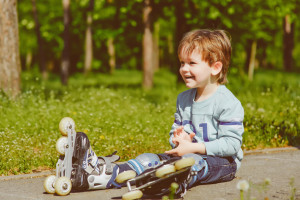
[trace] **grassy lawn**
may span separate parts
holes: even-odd
[[[116,71],[115,75],[92,74],[86,77],[80,74],[72,76],[67,87],[61,85],[58,77],[51,75],[48,81],[43,81],[37,73],[22,72],[22,94],[18,100],[14,101],[9,100],[5,95],[0,93],[0,153],[0,175],[28,173],[33,170],[40,169],[54,168],[58,158],[55,148],[56,141],[61,136],[58,129],[59,121],[66,116],[72,117],[76,124],[76,130],[87,133],[94,149],[98,155],[107,155],[117,150],[123,161],[145,152],[161,153],[170,148],[168,143],[169,131],[174,120],[173,116],[175,111],[176,98],[179,93],[187,89],[184,85],[176,86],[176,76],[162,69],[155,76],[155,84],[154,89],[147,91],[141,89],[142,73],[137,71]],[[230,75],[228,87],[241,101],[245,110],[245,129],[243,149],[251,149],[271,147],[279,147],[300,144],[300,119],[298,115],[300,102],[300,75],[273,71],[258,71],[252,83],[234,73]]]

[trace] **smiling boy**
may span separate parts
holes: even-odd
[[[227,81],[227,75],[231,53],[231,47],[230,40],[224,30],[197,30],[187,33],[181,41],[178,50],[178,54],[181,64],[180,69],[180,73],[187,87],[192,89],[183,92],[177,96],[177,106],[174,123],[170,132],[170,144],[174,149],[164,152],[171,155],[180,156],[192,153],[192,154],[201,155],[204,160],[205,165],[204,169],[200,170],[196,178],[189,185],[196,183],[208,183],[228,181],[232,180],[240,166],[243,156],[243,152],[241,148],[242,143],[244,110],[240,102],[224,85]]]

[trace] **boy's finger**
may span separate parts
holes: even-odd
[[[176,141],[173,137],[172,141],[177,147],[178,144],[177,139]]]
[[[190,137],[192,140],[195,136],[195,133],[193,132],[191,134],[190,132]]]
[[[177,128],[174,133],[175,133],[175,136],[178,136],[179,132]]]
[[[178,128],[174,130],[174,136],[177,136],[178,134]]]
[[[176,137],[178,138],[173,138],[172,141],[174,143],[179,143],[180,139],[181,138]]]
[[[175,149],[171,149],[173,150],[165,151],[165,153],[170,154],[176,154],[176,150]]]
[[[172,153],[172,150],[168,150],[170,151],[165,151],[165,153],[170,154]]]

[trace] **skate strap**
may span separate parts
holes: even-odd
[[[101,157],[97,157],[99,158],[103,160],[104,160],[106,167],[106,171],[104,172],[108,175],[112,174],[113,172],[113,164],[111,164],[117,160],[119,159],[117,159],[112,157],[108,157],[100,156]]]
[[[115,180],[118,173],[118,168],[120,168],[116,165],[113,169],[113,172],[112,176],[108,182],[106,186],[106,188],[111,188],[113,186],[116,188],[121,188],[122,186],[116,183]]]
[[[113,173],[111,177],[107,183],[106,188],[113,188],[111,187],[120,188],[123,186],[115,182],[115,180],[118,174],[119,168],[117,164],[113,169]]]
[[[108,175],[113,173],[113,168],[111,159],[110,159],[106,157],[100,156],[101,157],[97,157],[103,159],[105,163],[106,167],[105,173]]]
[[[113,152],[112,154],[105,156],[101,156],[97,158],[103,158],[103,160],[106,160],[104,158],[106,158],[110,160],[110,162],[115,162],[119,160],[120,158],[120,156],[116,155],[117,151]]]

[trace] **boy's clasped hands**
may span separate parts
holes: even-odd
[[[189,134],[185,131],[184,130],[183,126],[181,126],[175,130],[173,134],[175,136],[172,138],[172,142],[175,144],[175,148],[171,150],[164,152],[168,154],[172,154],[175,156],[182,156],[188,153],[195,153],[196,150],[193,145],[197,143],[192,143],[193,139],[195,135],[193,132]]]

